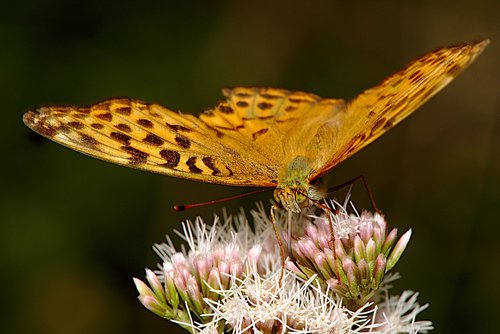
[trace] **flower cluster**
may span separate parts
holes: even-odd
[[[162,260],[157,271],[146,270],[146,278],[150,287],[138,279],[133,279],[140,294],[139,298],[142,304],[156,314],[167,319],[186,323],[190,321],[190,311],[199,318],[203,318],[210,310],[209,302],[216,302],[222,297],[215,289],[229,289],[235,280],[243,279],[249,268],[257,268],[257,272],[265,274],[262,270],[272,268],[261,259],[263,247],[259,242],[261,238],[249,228],[249,222],[245,219],[240,219],[233,223],[232,217],[227,217],[221,226],[217,216],[212,226],[208,226],[199,217],[194,223],[186,222],[183,226],[183,233],[178,233],[187,243],[189,250],[177,251],[168,237],[166,243],[157,244],[153,247]]]
[[[157,271],[146,270],[147,284],[138,279],[134,279],[141,303],[155,314],[175,322],[193,333],[376,333],[422,333],[432,329],[430,321],[417,321],[416,317],[426,306],[418,305],[416,292],[406,291],[399,296],[389,295],[390,282],[398,276],[386,273],[394,267],[408,243],[411,232],[406,232],[397,242],[397,230],[388,231],[383,215],[370,213],[348,214],[346,205],[331,204],[333,209],[318,216],[300,214],[288,221],[287,216],[278,212],[275,222],[279,231],[287,231],[287,224],[292,224],[294,231],[280,237],[287,243],[293,260],[288,260],[286,269],[281,266],[280,252],[269,216],[261,204],[252,213],[253,219],[250,223],[243,212],[235,217],[225,215],[221,222],[217,217],[212,225],[206,225],[199,217],[194,223],[184,222],[182,235],[188,247],[177,251],[170,240],[154,247],[162,260]]]
[[[392,269],[399,259],[409,241],[411,234],[411,230],[407,231],[396,243],[397,229],[392,229],[389,233],[384,217],[378,213],[364,212],[360,215],[348,213],[345,206],[338,205],[333,212],[319,217],[313,217],[314,221],[306,220],[302,223],[304,235],[291,244],[292,254],[296,260],[296,263],[289,262],[288,268],[304,278],[315,276],[323,283],[327,284],[330,289],[344,299],[344,304],[354,309],[364,305],[369,301],[380,287],[386,272]]]

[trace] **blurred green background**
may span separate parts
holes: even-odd
[[[380,208],[385,212],[391,225],[414,230],[412,242],[397,269],[403,276],[394,290],[411,289],[420,291],[420,302],[432,304],[420,318],[433,320],[437,333],[497,333],[500,304],[499,270],[500,157],[499,88],[500,2],[496,0],[464,1],[314,1],[301,2],[275,1],[95,1],[30,0],[3,5],[0,23],[0,81],[2,98],[0,232],[0,332],[5,333],[143,333],[155,330],[162,332],[178,328],[148,312],[137,300],[131,277],[144,277],[144,267],[155,267],[158,259],[150,248],[184,220],[200,214],[210,221],[214,212],[221,212],[223,206],[235,213],[242,204],[250,210],[256,200],[267,200],[271,193],[183,213],[172,212],[172,205],[215,199],[248,191],[244,189],[198,183],[146,173],[94,160],[35,135],[21,123],[22,113],[35,106],[50,104],[86,105],[109,97],[126,96],[159,103],[194,114],[220,100],[223,86],[246,85],[270,86],[309,91],[323,96],[350,98],[405,65],[410,60],[434,48],[488,36],[493,42],[471,67],[409,119],[332,171],[329,186],[361,174],[367,176]],[[354,187],[353,198],[359,207],[366,204],[366,194],[361,187]]]

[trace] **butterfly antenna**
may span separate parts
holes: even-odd
[[[360,180],[362,181],[365,189],[368,195],[373,210],[379,213],[381,213],[376,204],[375,201],[373,194],[367,181],[364,175],[358,175],[358,176],[341,184],[329,189],[328,188],[328,193],[330,193],[338,191],[349,186],[351,186],[356,182]]]
[[[184,205],[174,205],[174,210],[179,212],[187,210],[193,208],[198,207],[215,204],[229,201],[249,196],[267,191],[271,190],[269,189],[261,189],[257,190],[246,193],[233,196],[224,198],[223,199],[213,200],[205,202],[188,204]]]

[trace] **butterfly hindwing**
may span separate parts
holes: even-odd
[[[227,96],[227,101],[221,103],[215,108],[200,116],[201,120],[220,131],[229,139],[233,139],[239,143],[239,150],[258,152],[258,157],[265,157],[272,163],[268,165],[277,171],[280,183],[298,156],[304,159],[305,164],[313,166],[315,161],[325,161],[334,139],[327,136],[318,138],[318,134],[325,125],[333,123],[338,124],[337,120],[345,111],[345,101],[341,99],[325,99],[313,94],[302,92],[271,88],[238,87],[230,89],[226,89],[222,92]],[[304,167],[309,170],[309,166]]]

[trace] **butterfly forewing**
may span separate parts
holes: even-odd
[[[320,163],[320,167],[309,178],[313,179],[325,173],[339,163],[363,148],[413,112],[448,84],[472,62],[489,43],[488,39],[472,44],[466,44],[439,49],[423,56],[408,64],[405,68],[389,77],[376,86],[365,91],[348,103],[346,112],[340,121],[340,127],[332,127],[330,134],[322,133],[321,137],[328,135],[334,139],[328,160]]]
[[[129,99],[114,99],[95,104],[88,108],[66,107],[43,107],[34,112],[27,112],[24,117],[24,122],[35,131],[57,142],[76,150],[94,157],[122,165],[168,175],[208,182],[239,185],[272,186],[271,179],[275,177],[270,170],[246,161],[258,160],[249,155],[239,151],[233,141],[225,139],[223,135],[194,116],[181,114],[156,104],[151,104]]]

